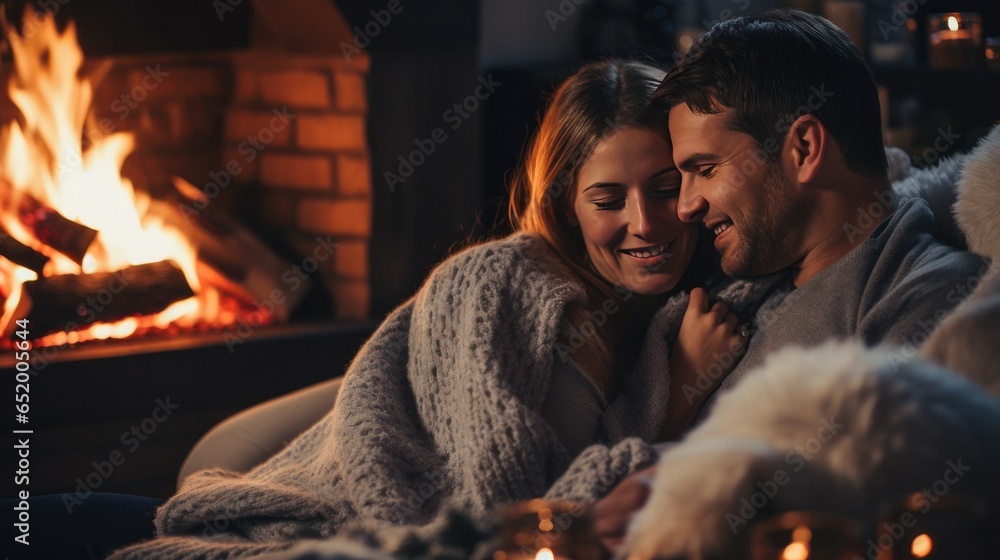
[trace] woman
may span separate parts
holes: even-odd
[[[110,558],[232,558],[289,548],[296,540],[335,536],[353,521],[369,528],[430,523],[449,507],[484,516],[501,504],[537,496],[593,502],[620,479],[655,460],[652,440],[677,436],[690,422],[707,393],[698,376],[723,354],[740,350],[743,340],[734,317],[721,302],[710,307],[704,290],[694,289],[691,299],[669,296],[705,277],[708,269],[698,258],[699,227],[679,222],[675,209],[680,178],[673,164],[663,115],[651,110],[648,100],[664,73],[639,63],[608,61],[585,66],[557,89],[512,189],[511,214],[517,233],[467,249],[438,266],[417,294],[388,317],[351,364],[333,410],[279,454],[244,475],[218,470],[197,472],[157,513],[158,538],[117,552]],[[700,396],[686,389],[699,386]]]

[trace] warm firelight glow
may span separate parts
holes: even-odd
[[[548,548],[542,548],[536,553],[535,560],[554,560],[554,555],[552,551]]]
[[[14,64],[7,91],[24,118],[0,124],[0,225],[15,239],[50,258],[43,275],[113,272],[132,265],[171,260],[181,268],[196,297],[173,304],[160,314],[107,324],[93,323],[89,328],[72,333],[57,333],[40,340],[40,345],[128,336],[137,330],[168,326],[223,325],[221,314],[233,315],[232,306],[219,305],[220,295],[215,286],[203,286],[199,278],[196,249],[181,231],[150,209],[152,200],[120,175],[122,163],[134,148],[134,136],[128,132],[99,133],[97,126],[88,126],[94,83],[80,75],[83,58],[72,22],[60,33],[51,14],[37,14],[28,5],[24,20],[32,22],[24,37],[12,29],[6,29]],[[28,195],[59,212],[62,216],[99,232],[83,259],[82,266],[43,244],[16,216],[19,203]],[[33,272],[0,257],[0,293],[7,297],[0,328],[12,321],[22,282],[37,278]]]
[[[921,534],[914,538],[911,544],[911,553],[914,558],[923,558],[928,556],[931,552],[933,548],[933,542],[930,536],[926,534]]]
[[[959,28],[959,24],[958,19],[954,16],[949,16],[948,19],[948,24],[947,22],[948,28],[952,31],[957,31]]]

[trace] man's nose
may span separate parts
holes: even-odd
[[[706,199],[698,193],[688,180],[683,180],[681,186],[677,209],[678,216],[681,221],[690,223],[702,221],[708,210],[709,205]]]

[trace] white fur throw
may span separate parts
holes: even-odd
[[[995,394],[1000,396],[1000,343],[1000,274],[996,271],[1000,257],[1000,221],[997,216],[1000,205],[1000,126],[996,126],[966,159],[958,187],[958,200],[954,208],[957,221],[966,233],[970,249],[993,259],[992,267],[969,298],[959,306],[935,332],[921,349],[921,354],[931,360],[964,374],[982,384]]]
[[[867,350],[855,342],[831,342],[813,349],[790,348],[773,355],[758,372],[746,378],[738,388],[722,396],[711,416],[682,443],[660,457],[650,500],[632,523],[624,550],[629,558],[671,558],[718,559],[735,558],[751,523],[771,513],[795,510],[825,510],[855,517],[871,511],[884,499],[930,488],[950,470],[957,490],[1000,499],[1000,481],[995,475],[1000,463],[1000,401],[956,375],[926,362],[909,360],[882,350]]]
[[[1000,207],[1000,126],[996,126],[992,130],[969,155],[965,162],[958,188],[958,201],[955,206],[955,212],[959,223],[967,237],[970,250],[979,254],[991,257],[995,261],[1000,258],[1000,220],[997,212]]]

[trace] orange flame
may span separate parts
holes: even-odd
[[[37,14],[28,5],[24,20],[34,22],[22,36],[5,24],[15,67],[8,85],[8,95],[24,117],[0,127],[0,223],[12,237],[51,258],[43,275],[112,272],[129,266],[171,259],[180,267],[197,297],[178,302],[155,316],[129,319],[112,324],[95,324],[83,331],[54,334],[50,343],[59,344],[97,338],[124,337],[144,328],[164,328],[172,323],[189,327],[200,321],[236,321],[232,309],[219,304],[219,292],[212,287],[202,288],[198,273],[197,250],[183,233],[149,210],[152,200],[144,192],[136,191],[129,180],[120,176],[121,165],[134,148],[134,134],[121,131],[94,139],[85,150],[83,143],[94,87],[90,80],[80,76],[83,58],[72,22],[60,33],[51,14]],[[30,195],[69,219],[99,232],[80,265],[45,246],[16,218],[16,209],[23,196]],[[1,327],[13,320],[13,304],[18,301],[22,282],[35,279],[36,273],[0,258],[0,288],[7,296]]]

